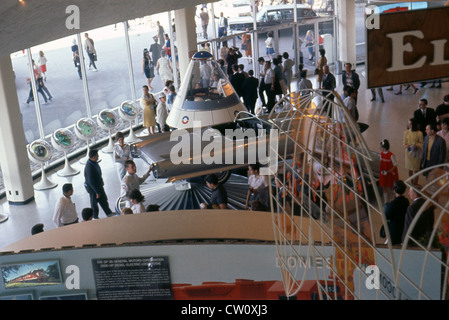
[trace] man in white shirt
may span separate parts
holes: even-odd
[[[124,163],[127,171],[127,173],[123,178],[121,182],[121,197],[122,201],[125,201],[125,207],[132,207],[129,199],[129,195],[131,191],[135,189],[140,190],[140,185],[147,179],[151,172],[153,166],[151,165],[145,174],[140,178],[136,173],[137,171],[135,162],[132,160],[128,160]]]
[[[264,75],[265,91],[267,95],[267,112],[270,113],[275,104],[275,93],[274,89],[275,79],[275,75],[273,70],[271,67],[271,61],[265,61]]]
[[[78,222],[78,216],[76,210],[75,204],[72,202],[71,197],[73,194],[73,185],[69,183],[63,185],[62,192],[63,190],[63,195],[56,204],[53,219],[53,223],[54,221],[56,227],[61,227],[67,225],[73,224]]]
[[[258,200],[266,207],[268,207],[268,184],[267,177],[260,174],[260,163],[250,164],[248,167],[249,174],[248,183],[249,186],[247,195],[246,204],[246,208],[249,208],[253,200]]]
[[[307,78],[307,70],[302,70],[300,76],[301,74],[301,78],[299,82],[298,83],[298,89],[300,92],[301,96],[308,95],[312,93],[311,89],[313,89],[313,87],[312,82],[308,79]]]

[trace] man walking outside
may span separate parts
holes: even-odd
[[[223,12],[221,12],[220,15],[218,23],[218,36],[219,38],[223,37],[227,35],[228,21],[229,20],[225,17],[224,16]],[[220,41],[218,41],[217,44],[218,48],[220,48]]]
[[[207,40],[208,38],[207,32],[207,28],[209,23],[209,16],[207,12],[207,8],[202,7],[201,10],[200,16],[202,25],[203,33],[203,38]]]
[[[96,66],[95,63],[96,59],[97,61],[97,56],[94,44],[94,42],[90,37],[89,39],[88,33],[85,33],[85,39],[86,37],[85,44],[85,49],[89,57],[90,61],[89,66],[89,71],[93,65],[94,70],[92,71],[96,72],[98,71]]]

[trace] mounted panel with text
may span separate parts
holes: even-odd
[[[449,77],[449,47],[447,43],[449,32],[449,7],[380,14],[380,28],[367,29],[367,71],[368,75],[366,87],[371,88],[438,79]]]

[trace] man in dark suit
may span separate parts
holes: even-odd
[[[230,79],[231,84],[239,97],[244,97],[243,84],[245,80],[245,76],[241,73],[239,71],[238,65],[236,64],[235,63],[232,67],[233,73]]]
[[[329,70],[329,66],[328,65],[324,65],[326,66],[323,66],[323,72],[322,89],[328,90],[330,91],[334,91],[336,87],[336,80],[334,76]],[[329,94],[328,98],[332,100],[334,99],[334,95],[333,94]],[[325,95],[328,93],[324,93]]]
[[[449,94],[447,95],[445,95],[443,99],[443,103],[437,106],[435,110],[436,112],[437,117],[437,121],[440,122],[445,118],[449,117]]]
[[[446,156],[446,144],[444,139],[437,134],[437,127],[435,123],[433,123],[426,126],[426,133],[427,135],[424,140],[423,149],[423,153],[421,163],[421,168],[425,169],[432,166],[444,163]],[[423,174],[427,177],[428,171]]]
[[[415,189],[411,187],[409,190],[408,195],[412,202],[407,209],[405,219],[404,228],[402,236],[402,242],[404,242],[405,238],[412,223],[416,215],[419,211],[425,202],[424,198],[421,198]],[[416,240],[429,234],[432,230],[434,222],[434,215],[432,207],[427,209],[421,214],[411,232],[411,237]],[[414,243],[409,243],[412,245]]]
[[[158,43],[158,37],[156,36],[153,37],[154,43],[150,45],[149,50],[152,56],[152,60],[155,65],[161,56],[162,47],[163,46]]]
[[[329,65],[324,65],[323,68],[322,89],[332,91],[332,92],[335,90],[336,86],[336,80],[334,76],[329,70]],[[323,109],[323,114],[327,114],[332,115],[332,110],[328,111],[328,109],[329,103],[325,103]],[[334,99],[334,94],[332,93],[326,92],[322,92],[325,97],[326,95],[329,100],[333,101]]]
[[[227,73],[229,78],[231,78],[233,71],[232,67],[234,64],[238,64],[238,59],[242,57],[242,55],[236,47],[231,47],[227,56],[226,55]]]
[[[244,103],[245,105],[252,114],[255,114],[255,106],[257,99],[258,95],[258,91],[257,91],[259,83],[258,79],[255,78],[253,70],[249,70],[248,73],[248,78],[244,81],[243,85],[244,99]]]
[[[423,98],[419,100],[419,108],[414,112],[414,116],[413,116],[416,120],[418,124],[418,129],[423,132],[424,137],[426,134],[426,127],[427,125],[432,123],[436,123],[436,113],[434,109],[432,108],[427,107],[428,103],[427,99]]]
[[[98,163],[98,151],[95,149],[91,149],[88,156],[89,158],[85,166],[84,175],[85,179],[85,183],[84,183],[86,190],[89,194],[91,207],[93,210],[93,218],[98,219],[99,212],[98,203],[108,217],[115,215],[109,207],[108,200],[106,194],[104,190],[104,182],[103,182],[101,169]]]

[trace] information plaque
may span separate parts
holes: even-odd
[[[93,259],[92,261],[96,287],[97,297],[100,300],[166,300],[173,299],[173,294],[171,288],[171,283],[168,256],[158,256],[156,257],[141,257]]]

